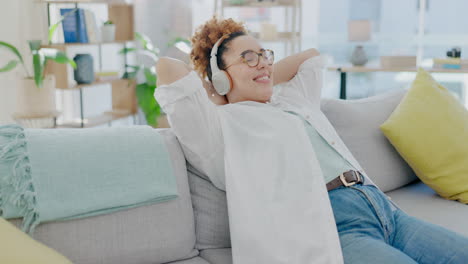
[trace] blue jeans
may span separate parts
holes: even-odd
[[[398,209],[393,210],[385,194],[373,186],[359,184],[349,187],[340,187],[329,192],[330,199],[336,221],[345,264],[359,263],[398,264],[402,263],[439,264],[464,264],[468,263],[468,238],[462,236],[446,229],[420,220],[410,216]]]

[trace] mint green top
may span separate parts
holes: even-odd
[[[355,170],[355,168],[332,147],[328,143],[316,130],[311,124],[299,115],[293,112],[285,111],[288,113],[293,114],[299,117],[303,120],[306,131],[309,137],[315,152],[321,168],[325,182],[327,183],[332,180],[338,176],[342,173],[349,170]]]

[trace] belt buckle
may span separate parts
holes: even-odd
[[[361,177],[360,174],[353,170],[352,173],[356,176],[357,180],[354,182],[347,182],[345,176],[344,178],[344,173],[340,174],[340,179],[343,184],[343,185],[347,187],[352,186],[361,181]]]

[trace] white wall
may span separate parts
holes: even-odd
[[[46,34],[44,30],[47,22],[44,17],[46,10],[45,5],[37,3],[33,0],[1,0],[0,5],[0,40],[11,43],[17,47],[23,55],[25,61],[28,66],[30,71],[31,58],[28,47],[27,40],[34,39],[42,39],[46,38]],[[16,96],[16,92],[15,88],[17,84],[17,80],[25,75],[23,67],[17,67],[16,71],[0,74],[0,124],[5,123],[9,123],[13,121],[11,117],[15,110]],[[10,55],[4,49],[0,49],[0,65],[6,65],[4,64],[15,57]]]
[[[192,29],[192,0],[135,0],[135,31],[145,34],[152,40],[154,45],[160,49],[162,55],[166,55],[169,50],[167,44],[175,37],[182,37],[186,38],[190,37]]]

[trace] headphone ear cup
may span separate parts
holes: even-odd
[[[213,86],[217,92],[218,94],[223,95],[227,94],[230,90],[232,86],[232,80],[228,73],[224,71],[217,71],[212,77],[212,82]]]

